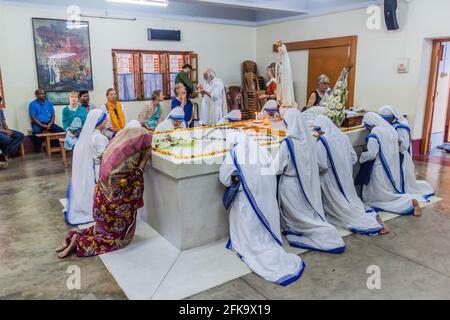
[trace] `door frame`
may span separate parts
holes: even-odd
[[[353,35],[349,36],[340,37],[311,40],[283,43],[286,47],[288,51],[294,51],[333,47],[346,46],[350,47],[349,63],[352,67],[350,70],[348,78],[348,105],[352,107],[354,106],[354,90],[355,86],[356,66],[358,35]],[[278,45],[273,43],[273,51],[278,53]]]
[[[439,65],[442,59],[442,43],[450,42],[450,38],[441,38],[437,39],[432,39],[432,48],[430,68],[428,85],[426,102],[425,104],[424,117],[421,146],[420,154],[428,154],[430,150],[430,144],[434,114],[435,99],[437,92],[437,85],[439,73]]]

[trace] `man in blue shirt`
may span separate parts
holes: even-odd
[[[63,128],[59,127],[58,125],[54,124],[55,116],[55,111],[51,102],[46,99],[46,94],[44,90],[40,88],[35,91],[35,95],[36,99],[29,104],[29,115],[31,120],[32,132],[32,137],[35,148],[37,152],[41,151],[42,142],[41,138],[36,137],[36,134],[47,132],[64,132]],[[52,141],[52,147],[57,146],[57,141]]]
[[[184,110],[185,114],[185,120],[186,126],[187,128],[192,127],[193,127],[193,107],[192,103],[189,98],[188,98],[186,89],[182,83],[177,83],[174,88],[175,98],[172,100],[171,107],[173,109],[177,107],[181,107]]]
[[[17,153],[18,149],[24,138],[24,135],[20,132],[11,129],[7,126],[6,121],[3,110],[4,106],[3,99],[0,95],[0,148],[2,152],[0,156],[0,161],[8,161],[10,157]]]

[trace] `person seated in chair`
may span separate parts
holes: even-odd
[[[78,93],[74,91],[69,93],[69,100],[70,104],[63,109],[62,114],[62,120],[64,129],[66,132],[66,136],[64,146],[66,150],[72,150],[79,137],[80,134],[87,117],[87,113],[86,109],[78,104]]]
[[[276,100],[277,98],[276,94],[277,86],[277,82],[275,70],[275,64],[273,63],[267,67],[266,70],[266,74],[269,80],[266,85],[266,93],[262,95],[259,96],[259,98],[261,105],[263,105],[269,100]]]
[[[2,152],[0,156],[0,162],[2,162],[1,166],[6,167],[8,160],[15,154],[16,154],[25,136],[20,132],[13,130],[9,129],[8,125],[7,125],[3,110],[4,106],[3,99],[0,95],[0,148]]]
[[[86,109],[87,112],[90,112],[89,111],[97,108],[98,107],[91,102],[90,103],[90,98],[89,91],[83,90],[85,91],[80,91],[78,95],[79,95],[79,104]]]
[[[35,95],[36,99],[32,101],[29,105],[29,114],[31,121],[32,133],[32,137],[36,152],[41,152],[42,143],[42,139],[35,135],[45,132],[64,132],[63,128],[62,128],[54,123],[55,119],[55,111],[53,105],[50,101],[46,99],[46,93],[44,89],[40,88],[35,91]],[[52,141],[52,146],[58,147],[58,141]]]

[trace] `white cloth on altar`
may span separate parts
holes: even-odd
[[[324,209],[327,215],[327,220],[334,225],[345,228],[352,232],[364,234],[375,234],[383,229],[383,225],[379,223],[377,213],[373,211],[367,212],[363,203],[358,196],[354,185],[353,176],[353,166],[358,160],[357,155],[347,135],[341,132],[327,116],[319,116],[314,123],[316,127],[321,129],[324,133],[317,142],[317,151],[319,162],[327,165],[327,169],[322,172],[320,176],[322,191]]]
[[[410,215],[414,213],[414,209],[411,195],[401,193],[401,178],[398,133],[389,123],[376,113],[370,112],[365,115],[363,120],[364,124],[374,127],[368,137],[367,147],[367,151],[362,153],[360,159],[360,163],[375,160],[369,184],[363,187],[362,194],[362,200],[371,207],[398,214]]]
[[[333,253],[338,253],[345,250],[345,244],[339,232],[326,219],[322,203],[319,173],[319,167],[326,168],[326,163],[319,164],[316,152],[316,143],[312,136],[312,132],[307,128],[302,115],[297,109],[290,108],[284,115],[284,119],[287,124],[287,140],[291,141],[295,160],[291,156],[287,141],[283,142],[273,164],[274,169],[277,174],[281,174],[279,185],[278,195],[282,213],[282,223],[286,237],[292,247],[296,247]]]
[[[97,154],[94,154],[94,149],[101,149],[100,145],[95,147],[94,143],[104,144],[105,140],[96,138],[96,129],[97,123],[102,117],[106,118],[106,114],[100,109],[96,109],[89,112],[78,141],[74,148],[72,167],[72,177],[68,189],[68,202],[65,211],[65,216],[66,222],[72,225],[85,224],[93,221],[93,215],[92,211],[93,207],[94,191],[96,183],[96,178],[94,158]],[[107,141],[107,138],[103,136]]]
[[[396,107],[390,106],[382,106],[379,111],[380,115],[385,116],[394,116],[396,120],[392,125],[396,130],[398,134],[400,143],[400,151],[403,156],[403,161],[402,166],[404,181],[404,191],[419,201],[427,201],[430,196],[434,195],[434,191],[429,182],[417,180],[415,175],[413,159],[412,158],[412,145],[411,130],[407,120]]]
[[[234,132],[227,135],[227,145],[230,150],[227,154],[225,160],[220,169],[220,181],[227,187],[232,184],[231,177],[238,172],[240,176],[241,185],[237,195],[231,207],[230,216],[230,240],[226,248],[234,250],[249,267],[254,272],[268,281],[275,282],[282,285],[287,285],[300,277],[304,269],[304,265],[300,257],[292,253],[288,253],[283,249],[280,231],[280,216],[276,196],[276,177],[269,172],[271,165],[271,157],[267,150],[260,147],[258,143],[241,132]]]

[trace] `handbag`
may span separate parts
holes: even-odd
[[[241,183],[240,179],[233,179],[233,177],[239,177],[239,175],[238,174],[234,174],[231,179],[235,181],[228,187],[226,187],[223,196],[223,202],[224,208],[228,210],[231,206],[238,193]]]

